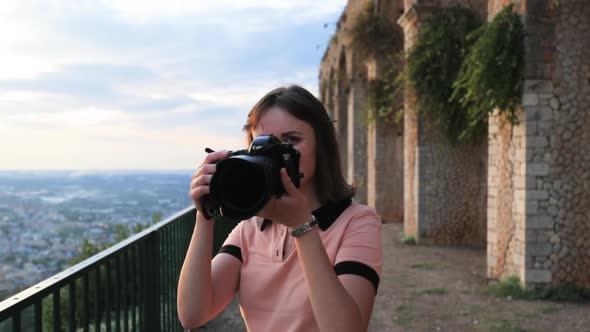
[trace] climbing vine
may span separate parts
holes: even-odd
[[[496,109],[505,114],[508,120],[513,124],[517,123],[516,111],[521,102],[524,70],[524,27],[512,4],[498,13],[490,23],[481,25],[469,10],[458,7],[443,9],[433,14],[431,18],[420,30],[415,45],[408,54],[406,68],[400,77],[414,87],[417,97],[419,110],[432,114],[442,126],[451,142],[458,142],[477,139],[485,133],[488,115]]]
[[[457,142],[469,123],[464,107],[458,100],[450,100],[453,90],[453,83],[456,79],[468,50],[475,41],[466,37],[482,25],[470,10],[460,7],[451,7],[436,12],[421,28],[414,47],[408,52],[407,63],[402,78],[409,81],[416,92],[419,110],[433,115],[443,128],[451,142]]]
[[[513,125],[518,123],[517,114],[517,109],[521,103],[524,77],[524,29],[519,15],[515,13],[513,3],[498,13],[492,21],[480,29],[467,36],[468,41],[474,41],[462,65],[457,78],[453,84],[453,93],[451,97],[451,102],[457,102],[465,108],[468,121],[467,127],[460,134],[461,138],[473,135],[487,119],[488,115],[496,109],[508,119]]]

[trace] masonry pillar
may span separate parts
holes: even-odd
[[[349,123],[352,119],[349,118],[349,99],[350,92],[349,79],[347,73],[347,67],[346,54],[344,48],[341,48],[340,57],[338,63],[338,78],[336,83],[337,89],[335,100],[336,104],[335,111],[335,117],[339,147],[339,151],[343,173],[349,183],[352,183],[354,179],[350,176],[349,169],[348,155],[349,137]]]
[[[367,204],[367,128],[363,120],[363,113],[366,106],[367,98],[366,84],[358,79],[353,79],[351,83],[348,107],[348,129],[347,157],[348,171],[347,178],[352,180],[351,182],[358,186],[355,199],[358,203]]]
[[[464,244],[484,247],[486,242],[487,154],[487,141],[483,141],[453,146],[448,140],[435,119],[417,110],[415,93],[409,88],[405,89],[404,111],[404,231],[406,235],[414,235],[418,242],[446,244]],[[409,51],[415,43],[421,24],[429,19],[432,13],[440,8],[424,4],[433,1],[415,1],[397,21],[404,30],[404,48]]]
[[[586,135],[590,124],[590,38],[585,29],[590,23],[590,9],[584,1],[571,1],[555,3],[551,1],[528,1],[517,8],[522,12],[527,34],[525,40],[526,55],[525,78],[521,119],[520,125],[504,130],[497,125],[501,119],[496,116],[490,120],[495,125],[488,138],[498,147],[490,151],[490,191],[488,198],[489,235],[488,240],[488,276],[494,278],[516,275],[528,285],[555,285],[571,283],[590,288],[590,227],[588,221],[590,214],[590,156],[590,136]],[[492,8],[492,15],[501,9],[499,5]]]
[[[403,222],[404,196],[404,122],[397,122],[391,118],[387,119],[375,119],[368,122],[367,139],[367,204],[375,208],[382,218],[382,222]],[[372,59],[368,64],[368,74],[369,86],[374,83],[381,71],[377,59]],[[400,99],[396,109],[402,108]]]

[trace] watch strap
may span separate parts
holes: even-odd
[[[318,223],[317,219],[312,215],[312,220],[307,223],[301,225],[295,228],[290,228],[290,232],[291,236],[296,237],[300,237],[314,228],[317,227]]]

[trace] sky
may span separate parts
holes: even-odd
[[[276,87],[292,83],[302,85],[318,97],[319,64],[347,0],[297,1],[157,0],[6,0],[0,2],[0,170],[196,170],[205,155],[205,146],[216,150],[245,148],[244,134],[241,129],[250,108],[267,92]]]

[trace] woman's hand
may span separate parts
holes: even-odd
[[[193,201],[197,210],[203,214],[201,203],[202,197],[211,192],[209,185],[211,178],[216,170],[216,166],[215,162],[228,156],[230,151],[218,151],[208,154],[199,168],[192,176],[190,186],[189,195]]]
[[[308,200],[298,188],[296,188],[287,173],[285,168],[280,169],[281,181],[286,191],[280,198],[272,197],[262,210],[258,214],[259,217],[266,218],[293,228],[308,222],[311,220],[311,212]]]

